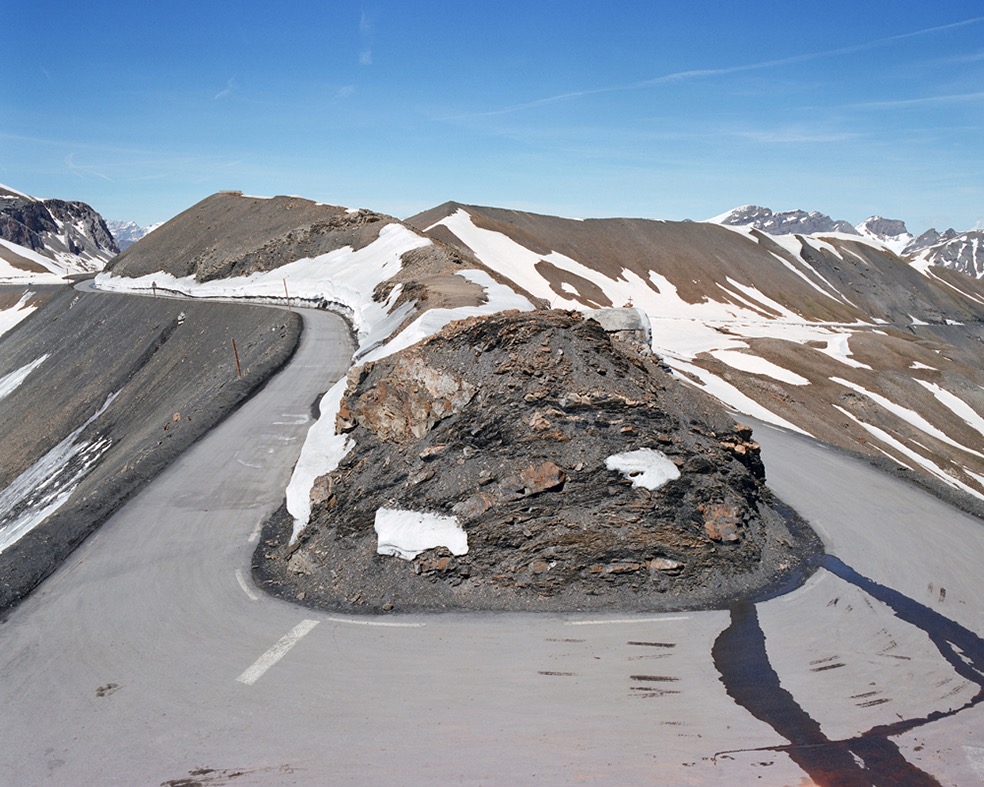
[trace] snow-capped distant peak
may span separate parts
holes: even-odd
[[[4,184],[0,183],[0,199],[24,199],[30,201],[39,201],[34,197],[26,194],[18,190],[12,188]]]
[[[941,234],[931,229],[910,243],[906,250],[907,256],[911,258],[914,267],[926,274],[929,266],[938,266],[955,270],[978,279],[984,279],[984,231],[976,230],[958,234],[952,228]]]
[[[766,213],[772,214],[769,209],[753,205],[743,205],[713,217],[704,220],[703,223],[719,224],[733,226],[732,220],[737,216],[754,216]]]
[[[745,205],[708,220],[707,223],[715,223],[727,226],[751,226],[761,231],[774,235],[797,234],[811,234],[821,232],[840,232],[853,235],[859,234],[850,223],[840,220],[835,220],[825,214],[814,211],[791,210],[775,212],[768,208],[754,205]]]
[[[901,254],[912,241],[914,236],[908,231],[904,222],[896,219],[890,219],[875,215],[867,218],[855,227],[858,234],[879,241],[896,254]]]
[[[136,222],[125,220],[108,220],[106,224],[117,243],[121,251],[126,249],[151,232],[161,226],[163,222],[156,223],[147,227],[141,227]]]

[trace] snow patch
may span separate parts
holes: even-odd
[[[11,482],[0,494],[0,552],[10,546],[60,508],[96,463],[111,446],[111,439],[104,437],[89,441],[78,441],[83,431],[101,415],[118,395],[118,391],[108,397],[103,406],[81,426],[72,432]]]
[[[870,366],[854,359],[849,346],[849,341],[852,335],[851,333],[837,333],[833,337],[826,340],[826,348],[819,350],[835,360],[850,367],[871,370]]]
[[[605,465],[608,470],[617,471],[630,480],[633,486],[645,488],[649,490],[656,490],[668,482],[680,477],[679,468],[662,452],[655,449],[641,449],[610,456],[605,460]]]
[[[33,291],[28,290],[24,292],[17,304],[10,308],[4,310],[0,310],[0,336],[10,330],[20,322],[36,310],[37,306],[28,306],[29,302],[34,295]],[[1,271],[4,263],[0,260],[0,269]],[[2,273],[0,273],[0,278],[2,278]]]
[[[56,261],[33,250],[0,237],[0,245],[17,256],[40,266],[45,269],[45,273],[33,272],[17,268],[0,258],[0,283],[7,284],[29,283],[34,284],[64,284],[63,274],[67,273],[64,267],[59,268]]]
[[[462,555],[468,552],[467,535],[456,517],[401,509],[379,508],[375,514],[374,530],[377,534],[377,554],[399,557],[405,560],[412,560],[425,550],[444,546],[454,555]]]
[[[0,400],[6,397],[22,384],[27,377],[49,357],[49,354],[44,354],[33,361],[15,370],[0,378]]]
[[[436,333],[452,321],[509,310],[530,311],[534,306],[525,298],[510,288],[495,281],[487,272],[478,270],[463,270],[456,274],[481,287],[485,290],[487,300],[484,305],[473,307],[460,307],[451,309],[437,308],[427,310],[399,334],[386,343],[363,356],[358,353],[360,361],[375,361],[408,347],[415,343]]]
[[[836,377],[830,377],[831,381],[849,388],[869,398],[894,415],[917,429],[938,440],[958,449],[984,459],[984,454],[958,443],[928,421],[918,413],[895,403],[883,396],[870,391],[852,382]]]
[[[954,394],[933,383],[919,379],[915,381],[931,392],[937,400],[979,434],[984,436],[984,418],[979,414],[968,404]]]
[[[286,490],[286,506],[294,521],[290,543],[294,543],[309,521],[311,508],[310,497],[311,490],[317,478],[335,469],[343,457],[355,446],[355,442],[346,436],[335,433],[335,418],[347,385],[347,378],[343,377],[323,396],[319,404],[319,417],[308,431],[293,473]]]
[[[716,398],[726,406],[770,424],[812,437],[809,433],[766,408],[714,374],[700,367],[677,359],[667,358],[667,363],[682,381],[698,387]],[[697,378],[697,382],[692,378]]]
[[[765,359],[753,354],[731,350],[717,350],[710,353],[713,357],[734,368],[746,372],[765,376],[794,385],[801,386],[810,384],[810,380],[802,376],[775,364]]]
[[[984,493],[952,477],[927,458],[916,452],[883,430],[862,421],[849,411],[837,405],[832,406],[853,421],[878,440],[889,446],[902,455],[908,457],[932,475],[951,486],[962,490],[980,499],[984,499]]]
[[[111,291],[131,291],[170,290],[188,297],[210,298],[261,299],[281,303],[286,300],[303,305],[332,305],[346,312],[360,335],[385,316],[384,307],[374,302],[372,296],[375,287],[399,273],[402,255],[411,250],[431,245],[431,241],[401,225],[393,223],[382,228],[377,239],[358,251],[346,247],[312,258],[304,258],[272,270],[257,272],[247,276],[199,282],[192,276],[177,278],[168,273],[160,272],[134,278],[115,276],[107,272],[96,275],[95,284],[99,289]]]

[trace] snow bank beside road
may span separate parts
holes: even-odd
[[[375,288],[400,271],[402,254],[431,245],[431,241],[398,224],[389,224],[382,228],[377,239],[361,250],[346,247],[311,258],[303,258],[272,270],[254,273],[250,275],[199,282],[192,276],[178,278],[162,271],[135,278],[115,276],[109,271],[96,275],[95,286],[101,290],[120,292],[151,292],[155,290],[167,291],[194,298],[267,300],[280,303],[307,305],[326,304],[346,313],[361,337],[386,316],[385,305],[376,303],[372,297]]]
[[[274,269],[245,276],[199,282],[192,276],[178,278],[162,271],[138,277],[115,276],[107,271],[94,278],[97,289],[118,292],[168,292],[192,298],[246,300],[320,306],[341,312],[351,321],[359,336],[355,359],[372,362],[430,336],[454,320],[511,309],[532,310],[533,304],[510,288],[495,281],[485,270],[460,270],[455,274],[484,289],[486,301],[479,305],[425,310],[395,337],[393,333],[414,312],[413,302],[394,307],[402,286],[394,286],[385,302],[376,302],[372,296],[378,287],[401,271],[403,254],[432,245],[432,240],[394,222],[383,227],[377,239],[358,251],[349,246],[312,258],[300,259]],[[310,511],[310,491],[317,478],[334,469],[352,447],[351,441],[335,432],[335,417],[347,382],[342,378],[321,398],[319,419],[309,431],[286,492],[287,509],[294,519],[293,541],[307,523]]]
[[[478,270],[466,270],[457,273],[468,281],[480,285],[485,291],[487,302],[479,306],[427,310],[397,335],[380,343],[374,340],[376,336],[390,334],[382,326],[390,324],[393,320],[386,315],[376,324],[366,326],[365,336],[355,357],[365,362],[376,361],[405,348],[436,333],[452,321],[509,310],[531,311],[534,307],[529,301],[509,288],[494,281],[486,272]],[[354,441],[335,432],[335,419],[348,379],[342,378],[323,397],[319,406],[320,418],[309,432],[287,490],[287,510],[294,519],[291,541],[293,543],[307,524],[310,516],[310,492],[317,478],[334,470],[342,459],[354,446]]]

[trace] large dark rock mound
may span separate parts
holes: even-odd
[[[708,397],[677,382],[651,353],[612,339],[596,321],[563,312],[507,313],[457,322],[424,342],[351,372],[336,424],[355,444],[335,470],[317,481],[312,492],[312,519],[295,544],[287,544],[290,529],[283,517],[270,523],[255,562],[258,578],[277,593],[331,609],[439,609],[558,610],[599,608],[658,609],[705,606],[750,593],[773,581],[798,562],[797,551],[816,549],[816,542],[789,531],[764,484],[764,470],[749,428],[739,426]],[[402,557],[377,554],[379,510],[453,516],[467,537],[467,551],[440,546]],[[655,461],[655,472],[671,480],[645,488],[640,471],[611,469],[611,456],[629,454],[629,465]]]

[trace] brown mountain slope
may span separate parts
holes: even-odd
[[[448,203],[407,220],[435,237],[472,251],[489,266],[557,306],[585,309],[630,301],[647,312],[653,326],[653,346],[682,377],[709,391],[736,409],[892,463],[934,481],[984,499],[984,283],[945,269],[912,267],[889,250],[842,235],[772,237],[751,229],[728,229],[713,224],[626,219],[573,220],[509,210]]]

